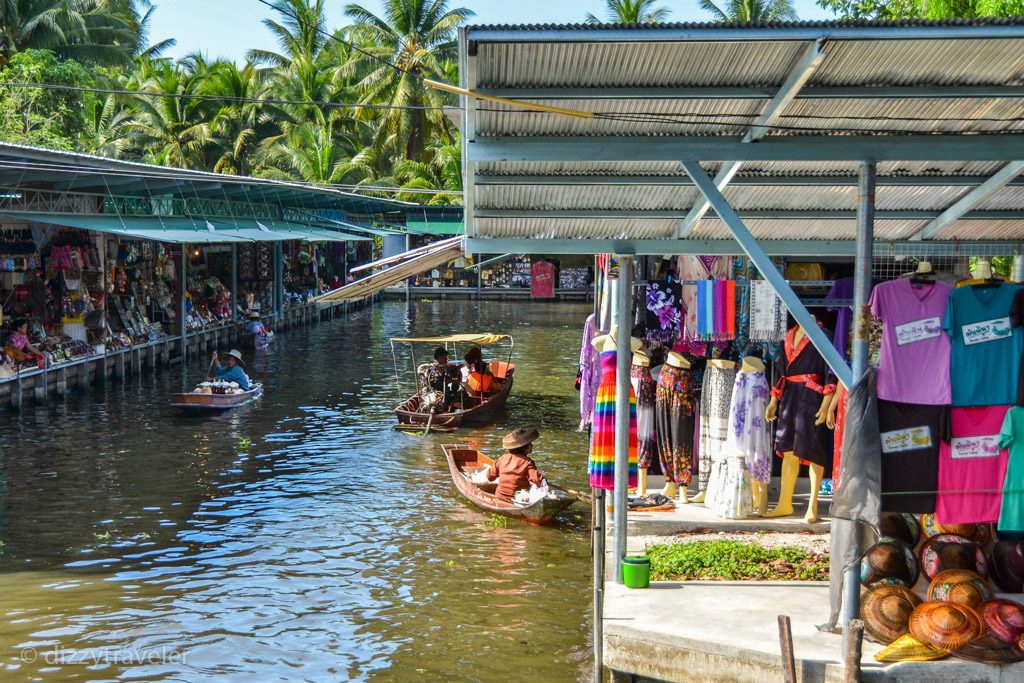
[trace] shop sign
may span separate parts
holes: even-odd
[[[900,346],[922,341],[940,336],[942,329],[942,322],[939,317],[932,317],[895,326],[895,330],[897,342]]]
[[[932,447],[931,429],[926,425],[881,433],[882,449],[883,454],[892,454],[928,448]]]
[[[1012,332],[1011,325],[1009,316],[996,319],[964,325],[962,326],[963,340],[965,345],[970,345],[999,340],[1011,336]]]
[[[950,443],[951,449],[951,458],[956,459],[985,458],[998,456],[1000,451],[998,435],[987,435],[983,436],[953,438]]]
[[[531,297],[536,299],[541,298],[554,298],[555,268],[552,263],[545,261],[541,261],[532,264],[531,269]]]

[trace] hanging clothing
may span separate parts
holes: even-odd
[[[679,343],[674,347],[675,351],[704,355],[708,344],[700,340],[697,330],[697,284],[688,284],[699,280],[728,279],[732,270],[732,257],[723,256],[684,255],[679,257],[678,266],[679,279],[684,283],[682,287],[682,305],[683,319],[682,336]]]
[[[946,406],[914,404],[878,400],[878,419],[881,436],[881,480],[882,510],[888,512],[904,512],[918,514],[935,512],[939,456],[942,428],[948,419]]]
[[[836,413],[833,443],[834,450],[832,476],[834,490],[839,488],[840,483],[841,466],[842,454],[842,446],[845,435],[845,427],[847,408],[848,394],[848,390],[840,384],[836,387],[839,394],[838,404]]]
[[[752,515],[752,491],[750,475],[747,470],[745,458],[730,454],[724,458],[718,469],[717,474],[712,478],[712,482],[717,482],[716,488],[713,494],[709,491],[706,501],[710,498],[712,511],[721,518],[730,519],[742,519]],[[708,486],[715,486],[711,482]]]
[[[682,315],[682,287],[678,282],[656,281],[651,281],[646,284],[645,308],[646,312],[645,320],[646,336],[647,341],[656,341],[665,344],[672,344],[680,335]]]
[[[638,468],[646,470],[652,466],[657,457],[658,451],[658,445],[655,428],[655,415],[657,384],[652,375],[649,367],[632,364],[631,369],[631,382],[636,401],[638,452]]]
[[[833,340],[833,345],[843,358],[847,358],[850,347],[850,339],[852,335],[853,312],[852,307],[845,305],[830,305],[826,310],[836,313],[836,328]],[[845,277],[835,280],[825,298],[830,301],[841,300],[852,300],[854,296],[854,277]]]
[[[700,488],[707,491],[705,502],[706,507],[713,507],[713,496],[717,491],[720,484],[718,477],[723,474],[721,470],[725,463],[725,447],[728,431],[732,393],[737,373],[735,367],[724,368],[709,362],[705,371],[702,392],[702,410],[700,419],[701,441],[700,451],[701,469],[699,477]]]
[[[999,531],[1008,531],[1019,532],[1024,531],[1024,407],[1012,407],[1007,414],[1000,432],[1000,446],[1009,449],[1009,458],[1004,482],[998,527]]]
[[[614,489],[614,466],[615,456],[617,352],[613,350],[599,352],[599,361],[602,373],[601,382],[597,391],[591,438],[590,460],[588,468],[591,487],[609,490]],[[630,392],[629,477],[629,487],[635,487],[637,480],[637,439],[636,398],[631,388]]]
[[[750,341],[782,342],[786,334],[786,309],[782,301],[768,282],[764,280],[752,280],[750,284]]]
[[[878,399],[903,403],[935,405],[949,405],[951,401],[950,376],[950,339],[942,325],[952,287],[943,283],[914,284],[906,277],[879,284],[873,288],[869,302],[872,315],[883,322],[883,333],[877,377]]]
[[[601,378],[601,372],[597,352],[591,343],[596,335],[596,316],[592,314],[587,317],[585,324],[579,362],[580,378],[580,414],[581,418],[580,427],[581,432],[592,421],[597,391]]]
[[[935,518],[940,525],[968,523],[989,523],[998,522],[1008,459],[1007,451],[1001,444],[1001,431],[1010,406],[982,406],[978,407],[954,407],[949,412],[949,418],[944,426],[939,455],[938,488]]]
[[[691,482],[695,424],[693,375],[689,369],[677,368],[666,364],[661,367],[656,389],[655,418],[655,432],[659,462],[666,479],[685,486]]]
[[[772,395],[778,399],[778,425],[776,431],[776,451],[781,454],[792,452],[800,459],[825,467],[831,466],[833,457],[833,436],[825,424],[815,425],[815,416],[820,408],[823,397],[835,392],[835,385],[828,382],[829,367],[805,333],[799,343],[795,343],[795,337],[798,327],[794,327],[787,334],[784,346],[784,352],[776,363],[776,374],[780,378],[772,390]]]
[[[728,455],[745,458],[746,468],[754,480],[767,484],[771,475],[771,435],[769,425],[765,419],[765,412],[770,398],[770,390],[764,371],[745,371],[741,369],[736,375],[731,400],[728,433],[725,448]]]
[[[703,341],[716,341],[729,340],[735,338],[735,287],[736,283],[732,280],[698,281],[697,314],[698,322],[697,326],[699,338]]]
[[[972,286],[954,289],[949,296],[944,326],[952,341],[951,366],[952,406],[1012,405],[1018,398],[1019,369],[1024,355],[1024,328],[1012,325],[1014,320],[1024,319],[1024,300],[1016,296],[1024,287],[1000,282],[996,287]]]

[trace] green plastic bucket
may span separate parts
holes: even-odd
[[[623,582],[627,587],[637,589],[649,587],[650,573],[650,559],[645,556],[628,556],[623,558],[622,568]]]

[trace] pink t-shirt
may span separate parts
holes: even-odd
[[[877,394],[880,399],[899,402],[932,405],[949,405],[951,401],[950,363],[951,345],[950,338],[942,326],[952,286],[939,282],[922,285],[912,284],[908,278],[900,278],[874,286],[869,303],[873,315],[884,323],[879,365],[877,376]]]
[[[14,348],[20,351],[24,351],[29,342],[28,336],[18,331],[14,331],[9,334],[7,338],[7,346]]]
[[[940,525],[964,523],[990,523],[998,521],[1008,460],[1008,450],[999,446],[1001,428],[1010,406],[985,406],[981,407],[955,407],[951,409],[939,451],[938,492],[936,503],[936,520]]]

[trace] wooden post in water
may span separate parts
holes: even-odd
[[[785,683],[796,683],[796,671],[790,619],[787,615],[778,615],[778,623],[781,654]]]

